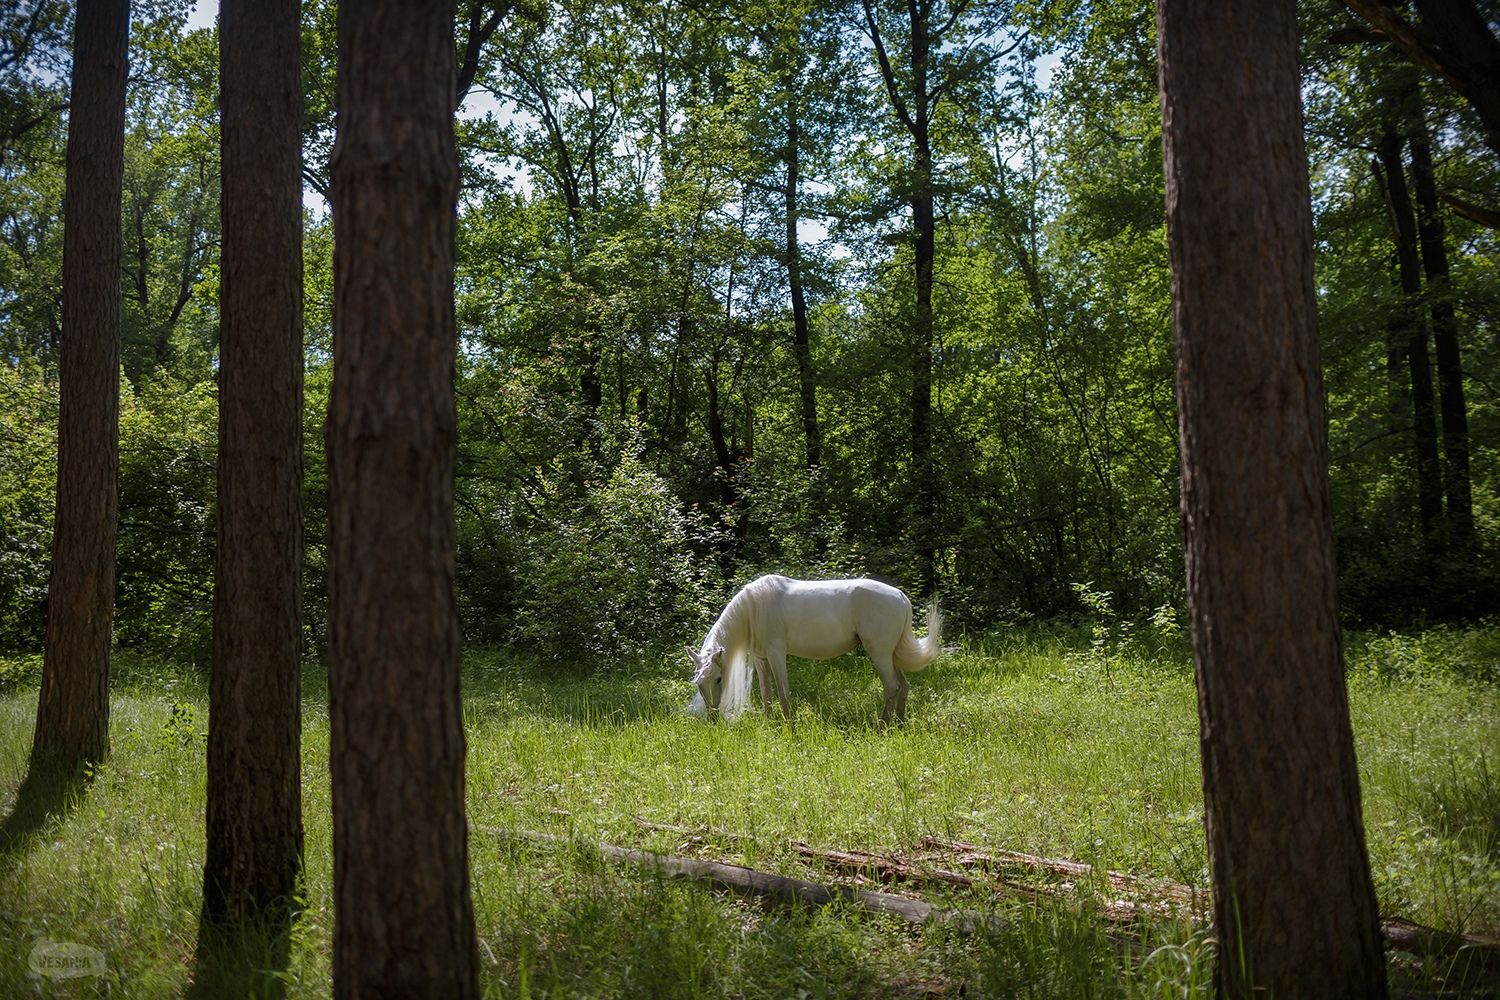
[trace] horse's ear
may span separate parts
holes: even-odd
[[[698,665],[700,661],[698,654],[691,646],[685,646],[684,648],[687,655],[690,660],[694,665]]]
[[[719,658],[725,651],[725,647],[718,645],[710,656],[715,659]]]

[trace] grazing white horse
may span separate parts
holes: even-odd
[[[694,714],[734,718],[742,711],[748,694],[750,673],[746,663],[753,664],[765,709],[770,710],[773,682],[783,715],[791,715],[785,657],[791,655],[815,660],[837,657],[863,644],[885,688],[881,722],[888,723],[892,715],[904,722],[908,683],[904,673],[919,671],[935,660],[941,650],[941,617],[935,599],[929,607],[926,637],[918,641],[912,631],[912,606],[906,595],[895,587],[867,578],[823,581],[801,581],[767,574],[746,585],[731,599],[697,650],[687,647],[699,693],[690,709]]]

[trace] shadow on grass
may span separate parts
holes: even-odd
[[[680,719],[694,692],[687,660],[618,665],[599,673],[589,673],[573,664],[548,662],[497,649],[472,649],[464,655],[463,690],[466,718],[473,723],[513,717],[530,717],[598,729]],[[792,657],[787,674],[794,715],[809,711],[826,727],[846,732],[863,731],[877,726],[883,701],[882,686],[868,656],[860,651],[820,662]],[[946,703],[962,698],[973,687],[992,687],[999,681],[995,664],[972,655],[954,655],[908,677],[913,688],[913,712],[920,703]],[[752,680],[747,715],[761,714],[760,693]],[[779,710],[772,708],[771,717],[780,720]]]
[[[50,766],[33,763],[17,792],[15,801],[10,813],[0,824],[0,875],[7,874],[16,867],[50,821],[64,817],[78,805],[89,779],[87,771],[81,766]]]
[[[297,913],[289,908],[281,908],[274,914],[257,921],[217,922],[200,912],[194,972],[191,983],[184,996],[190,1000],[212,1000],[224,997],[240,997],[258,1000],[279,1000],[287,994],[286,972],[289,966],[291,929]]]

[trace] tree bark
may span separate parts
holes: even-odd
[[[212,921],[271,914],[291,903],[302,854],[300,771],[303,342],[302,275],[300,0],[223,0],[220,6],[222,139],[218,503],[207,771],[207,847],[204,880],[204,914]]]
[[[1215,885],[1215,914],[1220,960],[1215,977],[1220,996],[1383,997],[1387,990],[1377,911],[1363,835],[1358,778],[1342,666],[1327,475],[1327,440],[1315,321],[1311,217],[1300,102],[1295,5],[1289,0],[1159,0],[1157,8],[1170,255],[1172,260],[1187,578],[1198,688],[1207,830]]]
[[[1435,408],[1427,328],[1420,306],[1421,282],[1416,227],[1401,154],[1402,139],[1393,128],[1385,132],[1377,148],[1384,176],[1388,208],[1392,219],[1401,294],[1399,303],[1389,322],[1390,341],[1408,370],[1413,432],[1413,442],[1421,532],[1429,558],[1435,556],[1437,535],[1442,516],[1443,479],[1438,449]]]
[[[63,327],[59,363],[58,477],[44,662],[31,762],[32,769],[67,768],[102,760],[108,751],[108,693],[117,521],[119,378],[121,314],[121,202],[129,17],[129,0],[80,0],[76,14],[71,103],[66,160],[63,283]]]
[[[335,902],[334,985],[338,997],[397,996],[477,997],[477,946],[469,888],[458,626],[454,602],[455,321],[454,308],[455,213],[459,177],[453,125],[454,5],[368,0],[339,8],[338,131],[330,169],[335,228],[334,373],[326,432],[330,483],[330,720]]]
[[[1466,555],[1472,552],[1474,536],[1467,416],[1457,323],[1451,295],[1444,223],[1434,174],[1429,135],[1425,118],[1418,110],[1409,141],[1418,214],[1421,256],[1425,277],[1425,297],[1431,321],[1437,366],[1439,410],[1443,444],[1443,491],[1446,502],[1447,541],[1450,553]]]

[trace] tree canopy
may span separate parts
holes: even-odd
[[[457,467],[458,599],[470,640],[522,643],[547,656],[608,658],[675,647],[730,585],[767,569],[795,575],[876,575],[919,591],[928,572],[956,622],[976,626],[1079,610],[1080,594],[1108,593],[1121,615],[1182,603],[1182,570],[1170,302],[1153,18],[1140,4],[927,0],[911,5],[754,0],[674,4],[465,0],[458,7]],[[1481,111],[1442,75],[1340,4],[1311,0],[1301,6],[1303,88],[1342,613],[1378,624],[1473,615],[1494,604],[1500,520],[1500,286],[1495,231],[1453,205],[1500,206],[1500,170]],[[206,650],[213,557],[219,188],[216,29],[180,0],[136,4],[126,118],[118,641]],[[0,20],[0,644],[33,648],[41,642],[53,487],[70,4],[28,0]],[[326,199],[335,104],[333,4],[303,4],[306,362],[305,629],[321,643],[326,619],[324,418],[330,379],[332,224]],[[1390,162],[1412,190],[1412,217],[1440,221],[1447,276],[1401,287]],[[1461,532],[1449,480],[1459,465],[1442,383],[1444,329],[1458,363],[1473,532]],[[1424,412],[1414,349],[1434,350]],[[1437,207],[1421,202],[1422,146]],[[1437,490],[1438,520],[1424,523],[1423,497]]]

